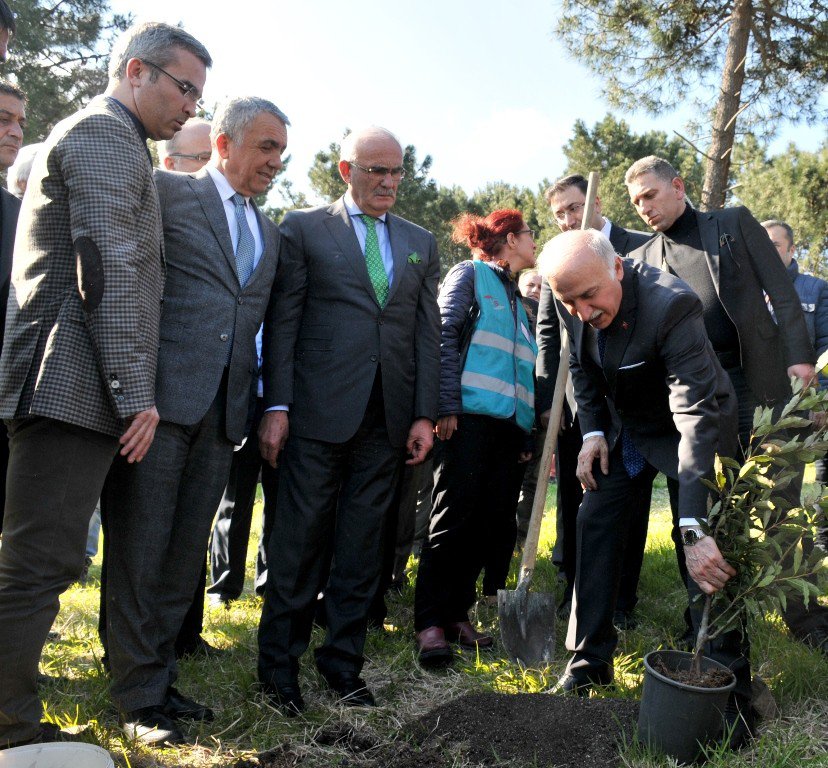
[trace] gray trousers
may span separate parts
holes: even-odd
[[[177,676],[174,643],[199,581],[212,520],[226,483],[234,449],[225,434],[226,376],[211,406],[202,419],[191,427],[160,421],[151,448],[139,465],[116,460],[106,488],[106,623],[108,652],[112,674],[111,697],[123,714],[144,707],[161,705]]]
[[[90,519],[108,471],[118,448],[118,438],[52,419],[36,417],[9,421],[10,449],[3,535],[0,551],[0,746],[33,738],[39,731],[42,709],[37,690],[38,662],[48,633],[59,610],[59,597],[81,574]]]

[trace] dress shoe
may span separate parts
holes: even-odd
[[[0,742],[0,750],[9,749],[34,744],[57,742],[68,742],[80,740],[75,734],[61,730],[56,724],[44,721],[39,724],[39,730],[32,738],[13,742]]]
[[[195,642],[184,645],[176,645],[175,652],[176,659],[180,659],[190,657],[203,657],[212,658],[220,656],[224,651],[209,644],[203,637],[199,636]]]
[[[163,706],[163,712],[170,717],[178,720],[182,719],[189,720],[211,722],[214,718],[214,714],[211,709],[184,696],[176,689],[176,688],[172,687],[168,687],[167,696]]]
[[[440,668],[450,665],[454,658],[454,654],[446,639],[444,631],[441,627],[434,626],[423,629],[415,635],[418,653],[418,662],[425,668]]]
[[[328,686],[339,695],[341,703],[347,706],[358,707],[375,707],[376,703],[373,695],[362,678],[353,672],[339,672],[341,673],[323,674]]]
[[[590,690],[592,689],[593,683],[588,680],[577,677],[570,673],[565,673],[550,690],[550,693],[555,694],[577,695],[582,698],[588,698]]]
[[[283,684],[262,684],[262,691],[272,705],[280,710],[288,717],[295,717],[300,715],[305,709],[305,703],[303,699],[299,685],[298,680],[294,680]]]
[[[617,630],[622,631],[633,630],[638,626],[638,622],[632,612],[618,609],[614,611],[613,618],[613,624]]]
[[[122,716],[122,729],[129,738],[151,746],[174,745],[184,743],[185,739],[176,722],[164,712],[161,706],[152,706],[137,709]]]
[[[492,648],[494,643],[493,638],[489,635],[477,632],[468,621],[447,624],[443,627],[446,640],[450,642],[457,643],[462,649],[475,651],[480,650],[488,650]]]

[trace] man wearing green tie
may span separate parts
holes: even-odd
[[[373,706],[373,696],[361,676],[368,610],[380,578],[383,530],[403,458],[413,465],[422,462],[431,448],[439,385],[439,312],[436,301],[439,267],[435,237],[429,232],[390,213],[404,174],[402,145],[388,130],[373,127],[350,134],[342,143],[339,171],[348,188],[344,196],[330,205],[288,213],[281,226],[284,247],[264,330],[263,366],[265,413],[259,432],[262,455],[273,465],[280,460],[281,476],[275,524],[268,551],[268,578],[259,637],[259,678],[267,697],[289,715],[305,709],[298,681],[299,658],[308,646],[317,594],[324,589],[328,636],[316,653],[316,664],[327,684],[345,705]]]

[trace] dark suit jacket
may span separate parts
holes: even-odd
[[[0,350],[2,350],[3,336],[12,268],[12,261],[16,227],[21,204],[19,199],[4,189],[0,189]]]
[[[603,365],[599,365],[590,352],[589,337],[582,322],[568,313],[562,318],[571,339],[571,369],[582,433],[603,431],[612,450],[624,426],[647,461],[669,477],[679,480],[679,517],[705,517],[708,491],[701,480],[712,473],[715,454],[736,455],[737,404],[729,378],[721,367],[706,335],[700,299],[685,283],[671,275],[640,263],[625,262],[621,306],[608,332]]]
[[[156,171],[155,175],[162,215],[167,266],[160,334],[155,404],[162,420],[184,425],[194,424],[202,418],[213,401],[229,359],[226,416],[226,437],[237,444],[244,438],[249,409],[251,388],[258,370],[255,337],[264,318],[279,257],[280,239],[278,227],[257,211],[263,242],[262,256],[244,288],[239,283],[233,246],[221,197],[206,169],[193,175]]]
[[[695,211],[702,243],[714,286],[721,302],[738,331],[742,367],[751,390],[761,402],[769,403],[790,398],[790,389],[787,368],[796,363],[815,363],[816,357],[810,341],[797,294],[776,251],[770,242],[767,233],[744,206],[709,212]],[[631,258],[665,269],[663,235],[657,234],[652,240],[630,254]],[[778,320],[775,324],[768,310],[764,293],[770,297]]]
[[[404,446],[412,420],[422,417],[437,419],[440,361],[440,321],[436,295],[440,271],[435,237],[428,231],[389,213],[387,223],[394,263],[394,276],[385,308],[379,308],[369,277],[366,262],[342,198],[333,204],[287,214],[280,228],[285,243],[266,323],[263,347],[264,406],[290,405],[290,434],[335,443],[345,442],[355,434],[364,415],[378,367],[381,363],[384,405],[389,439],[394,447]]]
[[[558,369],[560,350],[560,328],[553,295],[548,283],[543,279],[537,318],[536,334],[538,346],[538,354],[536,364],[537,381],[536,388],[536,409],[538,413],[545,413],[551,406]],[[627,230],[611,222],[610,241],[616,252],[623,256],[647,242],[653,236],[637,231]],[[570,424],[573,416],[568,404],[565,409],[565,417]]]

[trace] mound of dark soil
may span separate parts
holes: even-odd
[[[398,753],[383,755],[376,764],[401,768],[444,768],[452,763],[452,756],[461,751],[470,763],[487,766],[530,766],[564,768],[608,768],[619,765],[618,743],[632,738],[638,713],[638,702],[626,700],[592,699],[541,694],[509,694],[481,693],[461,697],[429,712],[407,727],[403,735],[409,743],[396,745]]]

